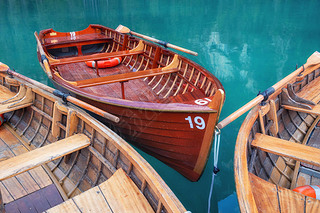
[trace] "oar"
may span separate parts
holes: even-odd
[[[117,123],[121,120],[117,117],[118,116],[113,115],[98,108],[80,100],[71,96],[71,95],[61,92],[60,90],[54,89],[48,86],[29,78],[9,69],[8,65],[2,66],[5,65],[0,62],[0,72],[6,72],[10,75],[12,75],[18,78],[28,82],[34,85],[61,98],[65,101],[67,101],[87,110],[103,117]],[[5,66],[7,67],[7,70],[4,70]]]
[[[320,53],[316,51],[308,58],[306,63],[302,66],[277,83],[260,94],[255,98],[245,105],[236,111],[220,122],[216,125],[220,130],[242,115],[253,107],[262,102],[263,100],[267,100],[269,96],[275,92],[277,90],[281,88],[293,78],[300,74],[306,68],[313,65],[320,64]]]
[[[52,76],[48,60],[42,46],[38,36],[36,31],[34,34],[36,38],[37,42],[38,49],[40,53],[42,63],[44,64],[45,69],[46,73],[51,80],[52,78]]]
[[[168,43],[164,41],[159,40],[151,37],[134,32],[129,29],[129,28],[122,25],[120,25],[115,29],[117,32],[124,33],[129,33],[133,35],[135,35],[142,38],[156,43],[161,45],[165,47],[167,47],[181,51],[192,55],[196,56],[199,54],[195,52],[178,46]]]

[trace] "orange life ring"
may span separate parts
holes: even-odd
[[[293,191],[303,194],[310,197],[315,198],[319,200],[320,200],[320,186],[318,185],[306,185],[298,187],[294,189],[293,190]]]
[[[4,118],[3,114],[0,114],[0,127],[4,122]]]
[[[121,57],[116,57],[111,59],[100,61],[97,62],[98,66],[98,68],[102,68],[113,67],[120,64],[122,59]],[[90,68],[95,68],[96,66],[96,65],[95,61],[88,61],[86,62],[85,62],[87,66],[92,67]]]

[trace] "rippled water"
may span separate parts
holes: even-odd
[[[57,0],[53,1],[37,0],[0,0],[0,60],[21,73],[46,84],[50,84],[38,63],[36,56],[36,42],[33,35],[34,31],[50,28],[59,31],[75,31],[84,29],[91,23],[100,24],[114,28],[122,24],[137,32],[158,38],[195,51],[199,53],[197,57],[185,55],[206,68],[218,77],[224,86],[227,98],[221,116],[223,118],[256,96],[259,90],[264,90],[284,77],[295,69],[296,64],[301,65],[315,51],[320,49],[320,31],[318,26],[320,1],[316,0],[303,1],[277,0],[264,1],[258,0],[200,0],[196,1],[160,0],[145,1],[139,0],[134,1],[126,0],[109,1],[97,0]],[[211,203],[211,212],[239,212],[233,175],[233,154],[237,133],[244,116],[222,130],[219,163],[220,172],[216,178]],[[140,153],[149,161],[171,188],[188,210],[195,212],[206,212],[213,164],[213,158],[211,154],[205,171],[199,182],[193,183],[188,181],[179,174],[153,158],[141,152]]]

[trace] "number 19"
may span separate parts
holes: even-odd
[[[189,116],[186,118],[184,119],[187,120],[189,122],[190,128],[192,128],[193,130],[194,126],[193,122],[195,123],[196,127],[197,128],[203,130],[201,129],[205,129],[205,122],[203,118],[199,116],[197,116],[192,120],[191,116]]]

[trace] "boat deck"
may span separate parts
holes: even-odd
[[[123,212],[154,212],[152,208],[146,199],[141,193],[137,187],[125,173],[123,169],[119,169],[106,181],[95,187],[90,189],[82,194],[78,195],[55,207],[46,211],[47,213],[66,212]]]
[[[296,192],[290,191],[297,187],[307,185],[320,185],[319,148],[320,150],[320,118],[318,110],[320,99],[320,76],[307,85],[297,93],[298,96],[311,101],[317,104],[312,110],[307,110],[297,107],[283,106],[291,115],[293,121],[295,113],[305,120],[297,124],[297,129],[292,134],[290,138],[285,140],[277,137],[269,136],[257,133],[251,145],[265,151],[269,154],[273,154],[274,159],[279,156],[274,163],[274,168],[271,173],[268,181],[264,180],[249,172],[249,177],[253,195],[258,211],[273,212],[318,212],[320,207],[320,200],[315,199]],[[270,201],[274,200],[278,202],[265,202],[266,200]]]
[[[159,98],[149,86],[147,82],[142,79],[138,79],[136,80],[131,80],[124,83],[125,91],[125,98],[129,100],[136,100],[148,102],[156,102]],[[96,70],[87,66],[83,61],[78,63],[68,64],[58,66],[59,73],[65,80],[72,81],[76,81],[94,78],[97,78]],[[87,92],[97,94],[101,97],[102,96],[118,98],[122,99],[121,84],[119,83],[112,83],[114,84],[109,84],[90,87],[81,89]],[[106,76],[127,73],[132,71],[124,65],[122,64],[111,68],[99,69],[99,73],[100,77]]]
[[[88,190],[70,199],[65,202],[60,194],[59,190],[54,183],[51,178],[54,178],[47,166],[44,165],[4,180],[0,182],[0,187],[2,200],[6,212],[71,212],[102,212],[129,212],[154,212],[147,200],[130,178],[126,174],[121,168],[107,180],[99,185]],[[31,151],[30,148],[22,138],[8,125],[4,124],[0,129],[0,162],[11,159],[16,156],[20,156],[41,150],[35,150]],[[45,149],[48,145],[41,148]],[[24,163],[18,163],[19,166]],[[36,166],[34,163],[29,164]],[[1,198],[0,200],[0,208],[1,206]],[[55,142],[53,145],[60,142]],[[43,155],[47,155],[45,152]]]
[[[64,201],[63,200],[53,182],[44,168],[40,166],[26,172],[2,181],[0,183],[1,196],[5,207],[6,212],[23,212],[28,209],[32,212],[40,212],[52,207]],[[0,161],[28,152],[28,147],[20,136],[10,127],[5,124],[0,127]]]
[[[125,99],[145,102],[164,103],[194,103],[194,100],[208,97],[204,93],[199,90],[186,91],[182,96],[182,94],[173,96],[166,96],[166,93],[170,90],[174,90],[176,86],[170,88],[168,85],[174,84],[177,80],[174,78],[175,74],[166,74],[168,75],[153,77],[158,80],[151,81],[145,80],[145,78],[137,79],[124,82]],[[58,65],[58,70],[61,77],[68,81],[77,81],[94,78],[97,78],[96,70],[87,66],[84,62],[75,63],[62,65]],[[104,97],[122,98],[121,83],[113,83],[109,84],[94,86],[80,89],[86,92],[97,95],[100,97],[106,96]],[[99,75],[100,77],[126,73],[133,72],[123,64],[119,65],[111,68],[99,69]],[[165,89],[161,86],[160,80],[164,85]],[[150,81],[152,84],[149,85]]]

